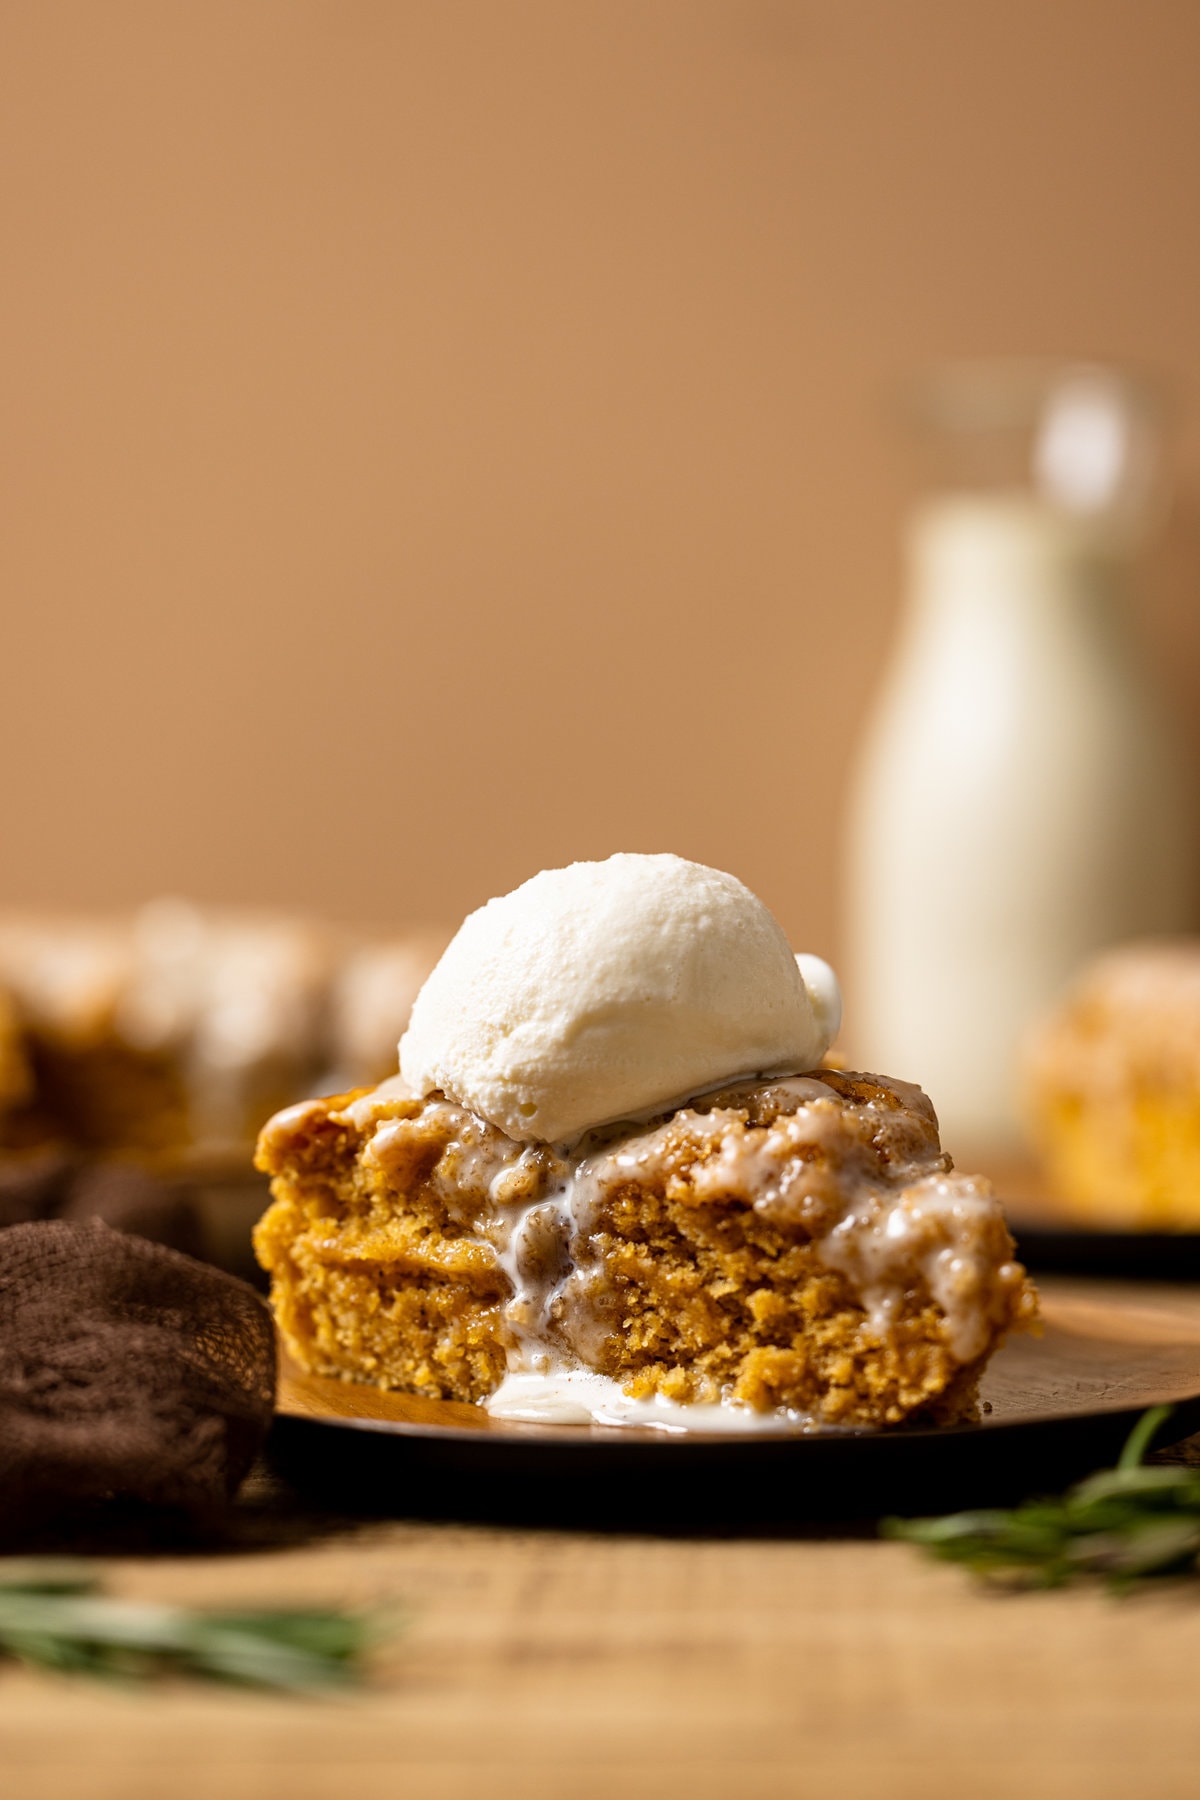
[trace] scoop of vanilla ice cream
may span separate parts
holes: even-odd
[[[780,925],[761,901],[731,875],[670,855],[624,854],[542,873],[469,915],[421,989],[400,1047],[401,1076],[417,1096],[439,1089],[519,1141],[562,1142],[592,1126],[674,1102],[740,1076],[792,1072],[815,1066],[831,1043],[840,1020],[840,999],[833,971],[817,957],[794,958]]]

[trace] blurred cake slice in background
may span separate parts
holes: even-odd
[[[244,1168],[263,1118],[336,1073],[338,1082],[373,1083],[395,1066],[395,1041],[406,1025],[413,995],[445,941],[430,933],[383,938],[290,913],[212,908],[166,898],[112,919],[41,914],[0,915],[0,983],[11,1019],[0,1009],[0,1142],[14,1148],[52,1142],[95,1154],[131,1155],[155,1163]],[[364,961],[377,972],[370,1008],[358,993],[357,974]]]
[[[405,935],[360,943],[343,957],[334,975],[330,995],[328,1026],[330,1064],[320,1087],[330,1093],[375,1084],[396,1073],[398,1039],[407,1026],[415,998],[447,945],[449,931],[415,930]]]
[[[1056,1206],[1079,1221],[1107,1229],[1200,1230],[1200,938],[1134,942],[1102,954],[1081,973],[1059,1004],[1031,1033],[1024,1058],[1023,1081],[1026,1115]]]
[[[0,1141],[3,1141],[5,1119],[28,1102],[32,1089],[32,1079],[24,1049],[23,1035],[15,1004],[6,990],[0,986]]]
[[[115,920],[33,913],[0,915],[0,980],[10,993],[29,1075],[22,1104],[8,1113],[2,1127],[5,1143],[22,1147],[47,1141],[87,1145],[125,1135],[118,1123],[145,1096],[154,1118],[178,1107],[166,1071],[117,1040],[113,1017],[131,962],[127,928]],[[94,1129],[104,1119],[103,1132]]]

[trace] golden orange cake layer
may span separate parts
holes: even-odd
[[[1056,1199],[1080,1220],[1111,1228],[1200,1229],[1200,939],[1129,944],[1098,958],[1079,978],[1056,1011],[1041,1024],[1030,1040],[1025,1067],[1026,1111]]]
[[[820,1424],[869,1427],[973,1417],[980,1372],[1007,1332],[1032,1317],[1035,1302],[988,1184],[953,1173],[926,1096],[903,1082],[821,1068],[810,1075],[732,1085],[658,1118],[592,1130],[570,1150],[517,1142],[443,1095],[414,1100],[398,1079],[367,1092],[304,1103],[278,1114],[261,1134],[257,1163],[272,1176],[273,1203],[256,1230],[256,1252],[270,1275],[276,1316],[291,1353],[308,1371],[486,1405],[516,1370],[577,1369],[599,1372],[633,1399],[785,1410]]]

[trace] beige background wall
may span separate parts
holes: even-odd
[[[158,891],[315,905],[350,917],[450,917],[545,864],[627,848],[669,848],[732,868],[760,890],[803,944],[836,950],[834,860],[842,780],[894,617],[905,454],[886,421],[889,382],[936,354],[1057,351],[1136,358],[1171,377],[1180,396],[1180,508],[1141,617],[1177,705],[1200,709],[1200,4],[1165,0],[186,0],[10,0],[0,8],[0,321],[2,902],[124,902]]]

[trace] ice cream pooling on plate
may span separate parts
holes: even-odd
[[[649,1111],[742,1076],[792,1073],[816,1066],[836,1035],[842,1010],[836,975],[819,957],[793,955],[782,929],[765,905],[733,876],[671,855],[621,854],[542,873],[469,915],[423,987],[400,1045],[401,1073],[415,1096],[440,1090],[518,1141],[564,1142],[597,1124]]]

